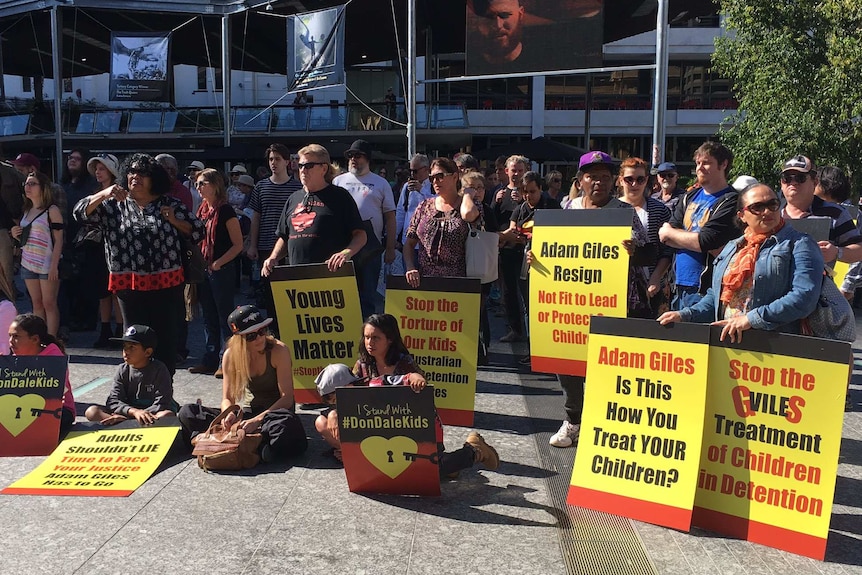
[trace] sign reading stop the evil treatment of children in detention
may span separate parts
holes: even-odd
[[[603,511],[681,530],[690,529],[697,479],[707,382],[710,328],[704,325],[678,324],[668,328],[650,320],[592,317],[583,418],[567,503]]]
[[[79,434],[64,440],[45,461],[29,474],[3,490],[2,494],[37,495],[98,496],[124,497],[131,494],[145,482],[157,469],[168,452],[180,427],[148,427],[147,428],[102,430]]]
[[[591,315],[625,317],[627,307],[628,255],[622,244],[623,240],[631,239],[632,209],[616,208],[611,209],[555,210],[538,210],[535,214],[532,244],[533,261],[530,273],[530,341],[533,371],[584,376],[586,371],[588,335]]]
[[[402,385],[393,386],[385,384],[380,387],[339,388],[336,392],[340,437],[344,465],[350,491],[407,495],[440,496],[440,485],[435,427],[434,388],[428,385],[419,394]]]
[[[704,528],[818,559],[824,558],[837,472],[851,347],[848,343],[754,330],[746,331],[740,344],[719,343],[719,328],[713,328],[710,352],[708,396],[693,524]]]
[[[52,452],[58,443],[68,359],[64,356],[0,356],[0,456],[27,456],[46,455]]]
[[[390,276],[387,281],[386,312],[396,317],[405,344],[419,367],[424,371],[428,383],[435,385],[435,403],[442,422],[449,425],[471,426],[473,422],[476,384],[481,280],[475,278],[423,277],[418,289],[410,288],[403,276]]]
[[[348,262],[336,271],[329,271],[326,264],[316,264],[274,267],[271,276],[271,285],[281,339],[291,349],[295,400],[299,403],[318,403],[320,399],[314,381],[317,375],[330,363],[342,363],[352,368],[358,357],[358,347],[362,334],[362,320],[353,262]]]

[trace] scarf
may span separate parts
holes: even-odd
[[[198,209],[197,214],[198,219],[204,222],[205,228],[205,235],[201,243],[201,252],[204,259],[208,265],[212,265],[214,258],[214,253],[216,237],[216,231],[219,220],[219,208],[227,202],[222,201],[217,205],[210,205],[207,201],[202,201]]]
[[[753,273],[760,248],[764,241],[779,231],[786,224],[782,217],[777,227],[768,234],[758,234],[748,227],[744,231],[745,246],[737,252],[736,256],[727,269],[722,279],[722,285],[720,301],[726,304],[730,303],[733,295]]]

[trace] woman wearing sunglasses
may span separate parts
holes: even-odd
[[[618,181],[618,186],[622,194],[620,199],[633,207],[635,215],[633,222],[632,239],[626,244],[631,253],[631,258],[629,274],[629,317],[640,317],[655,318],[658,314],[658,306],[665,302],[660,298],[662,280],[672,260],[673,250],[660,242],[658,231],[664,223],[670,220],[670,211],[662,202],[651,197],[647,164],[642,158],[629,157],[621,163]]]
[[[799,233],[785,223],[780,211],[780,203],[774,191],[765,185],[759,183],[738,196],[737,215],[745,234],[740,238],[729,242],[716,259],[712,284],[703,298],[693,306],[662,314],[658,319],[662,325],[679,321],[708,322],[722,327],[721,339],[729,338],[731,342],[741,341],[743,332],[751,328],[798,334],[800,330],[800,320],[811,314],[817,305],[824,266],[824,261],[818,246],[809,236]]]
[[[189,446],[193,436],[206,430],[214,419],[224,410],[234,405],[240,405],[245,413],[240,425],[248,433],[262,433],[261,461],[268,462],[301,454],[307,447],[307,439],[301,422],[294,412],[294,394],[291,355],[285,344],[271,335],[268,329],[273,320],[267,317],[256,306],[246,305],[235,309],[226,319],[233,335],[229,338],[223,360],[223,395],[220,408],[211,408],[195,403],[182,406],[178,414],[184,437]],[[235,416],[231,413],[222,422],[228,428],[235,423]]]

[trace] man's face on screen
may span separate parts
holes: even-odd
[[[478,18],[478,29],[483,41],[483,49],[493,58],[501,58],[520,48],[522,33],[522,22],[524,15],[524,8],[519,4],[519,0],[491,0],[486,11]]]

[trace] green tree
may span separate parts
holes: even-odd
[[[722,139],[735,153],[734,172],[751,174],[761,180],[775,183],[782,162],[798,152],[807,155],[818,165],[836,165],[851,176],[855,191],[862,182],[862,99],[862,2],[853,0],[720,0],[727,34],[717,39],[713,62],[715,71],[731,80],[740,109],[722,128]]]

